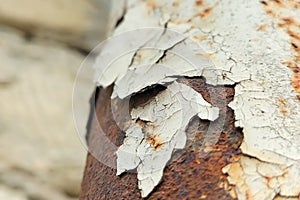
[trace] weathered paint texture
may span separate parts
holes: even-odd
[[[205,79],[197,77],[188,79],[184,78],[178,79],[177,81],[187,85],[202,95],[205,100],[215,107],[219,107],[219,117],[215,121],[201,120],[197,117],[193,118],[186,129],[187,141],[185,149],[177,151],[172,157],[170,162],[164,170],[163,176],[161,181],[146,199],[150,200],[165,199],[179,200],[184,199],[209,199],[232,200],[235,193],[234,189],[228,182],[225,174],[222,173],[222,168],[238,159],[241,153],[239,147],[242,141],[243,137],[240,129],[234,127],[234,112],[228,107],[228,103],[232,101],[234,94],[234,90],[233,86],[212,86],[205,83]],[[122,145],[125,137],[124,132],[119,128],[132,119],[123,118],[128,111],[121,106],[115,101],[111,102],[112,86],[105,89],[99,88],[96,93],[95,112],[91,117],[91,129],[89,129],[90,135],[88,140],[90,153],[88,156],[84,178],[82,184],[81,200],[91,199],[96,200],[119,199],[141,199],[141,194],[138,187],[137,174],[133,172],[124,173],[120,176],[116,176],[117,169],[106,165],[108,163],[100,161],[107,160],[112,160],[116,162],[116,153],[117,149],[108,148],[107,142],[110,142],[118,146]],[[157,87],[134,96],[133,101],[133,108],[143,104],[163,90],[163,87]],[[118,114],[122,117],[118,126],[113,114],[113,110],[118,110]]]
[[[170,159],[175,149],[183,149],[186,144],[186,136],[185,131],[191,118],[197,115],[201,118],[213,121],[218,118],[218,108],[213,107],[203,99],[201,95],[191,88],[181,83],[174,82],[170,85],[147,104],[134,109],[131,112],[132,118],[134,122],[126,132],[126,137],[122,146],[118,149],[117,156],[117,176],[126,171],[137,168],[139,187],[141,189],[142,197],[148,196],[153,189],[161,180],[165,166]]]
[[[178,70],[178,76],[186,75],[192,77],[198,75],[204,76],[208,84],[217,85],[235,85],[235,95],[233,101],[229,104],[235,113],[235,126],[243,128],[244,139],[241,148],[243,155],[240,160],[225,167],[223,172],[228,174],[228,180],[234,186],[238,199],[250,199],[297,198],[300,193],[300,130],[299,75],[299,24],[300,14],[299,1],[281,0],[257,1],[236,0],[216,1],[196,1],[190,0],[182,1],[128,0],[123,22],[116,29],[115,34],[142,27],[166,27],[178,31],[199,44],[205,53],[196,52],[188,58],[197,56],[210,58],[214,64],[215,68],[203,66],[198,73],[194,71],[190,74],[185,69],[189,67],[167,52],[169,48],[187,44],[177,41],[172,44],[165,45],[164,59],[159,59],[159,64],[184,70]],[[125,56],[116,66],[121,66],[121,68],[114,67],[111,72],[117,73],[107,73],[104,79],[95,79],[98,85],[107,86],[117,80],[114,91],[114,95],[123,98],[142,89],[148,84],[153,85],[160,82],[163,77],[157,79],[144,85],[135,84],[133,90],[125,91],[122,87],[123,83],[118,88],[118,81],[130,71],[131,61],[142,63],[145,59],[149,59],[149,52],[142,51],[138,55],[135,51]],[[161,54],[151,53],[150,59],[146,62],[156,62]],[[146,195],[159,179],[154,174],[151,178],[157,181],[148,185]],[[137,162],[133,161],[130,168],[137,167]],[[131,75],[127,77],[139,80],[138,76]],[[150,142],[150,146],[157,146],[157,142]],[[155,40],[159,41],[160,36],[153,36]],[[134,127],[126,134],[129,136]],[[150,140],[157,140],[156,136]],[[136,132],[142,135],[141,130]],[[172,82],[172,79],[165,82]]]
[[[263,1],[262,3],[264,6],[266,13],[272,18],[279,28],[284,30],[288,34],[290,38],[290,44],[292,52],[294,52],[294,56],[290,58],[290,60],[285,61],[283,64],[289,67],[293,71],[294,75],[291,81],[294,88],[297,93],[297,99],[300,100],[300,16],[299,12],[300,8],[300,1],[284,0],[277,0],[275,1]]]

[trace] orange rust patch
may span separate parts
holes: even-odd
[[[272,10],[268,9],[266,9],[266,13],[271,16],[274,17],[276,17],[276,15]]]
[[[292,84],[295,89],[296,92],[300,93],[300,73],[296,73],[293,78],[292,80]]]
[[[287,0],[287,1],[292,7],[296,9],[300,8],[300,2],[299,1],[291,0]]]
[[[250,190],[247,190],[246,193],[246,200],[253,200],[254,198]]]
[[[291,0],[269,0],[268,3],[265,1],[261,2],[262,3],[264,4],[264,5],[270,5],[274,7],[277,6],[279,8],[285,8],[287,7],[296,9],[300,8],[300,3],[299,1]],[[266,4],[263,3],[263,2],[267,3]]]
[[[185,21],[188,23],[189,23],[193,21],[195,17],[196,18],[198,17],[202,18],[202,19],[210,16],[214,8],[220,4],[218,2],[216,3],[212,6],[206,7],[205,9],[205,7],[198,12],[198,13],[194,15],[190,18]],[[194,24],[193,27],[195,27]],[[196,4],[196,1],[195,2]]]
[[[207,39],[207,35],[204,35],[200,37],[196,35],[192,37],[194,38],[193,39],[198,42],[198,41],[202,41]]]
[[[300,70],[296,63],[295,62],[288,61],[281,63],[285,65],[288,67],[295,73],[299,73],[300,71]]]
[[[148,143],[156,150],[160,149],[162,147],[163,143],[160,139],[159,136],[159,134],[155,134],[157,135],[150,135],[148,139],[147,140]]]
[[[199,42],[200,40],[199,36],[195,36],[197,35],[193,36],[193,38],[195,42]]]
[[[283,21],[285,26],[287,26],[295,24],[295,20],[293,18],[289,17],[283,17],[281,20]]]
[[[288,105],[288,101],[287,100],[282,98],[278,98],[277,101],[279,108],[280,112],[285,116],[287,116],[289,113]]]
[[[214,7],[215,9],[216,5],[217,7],[219,3],[218,2],[216,3],[212,6],[206,8],[194,16],[194,17],[198,17],[202,18],[207,17],[212,13]]]
[[[274,179],[271,177],[264,177],[264,178],[269,186],[270,182]]]
[[[292,43],[293,41],[294,43],[297,47],[299,47],[295,44],[298,43],[300,42],[300,34],[297,34],[297,33],[290,30],[287,30],[288,33],[292,39]]]
[[[210,8],[207,8],[203,11],[204,15],[208,15],[212,10],[212,7],[208,7]]]
[[[204,4],[204,0],[196,0],[195,3],[196,6],[202,6]]]
[[[279,0],[271,0],[271,1],[280,6],[282,6],[283,5],[281,1]]]
[[[148,0],[146,6],[147,4],[147,8],[148,12],[147,10],[148,15],[153,12],[153,10],[157,8],[158,6],[159,8],[159,5],[156,0]]]
[[[293,72],[294,73],[293,77],[291,81],[293,87],[297,93],[300,93],[300,68],[297,64],[296,62],[283,62],[283,64],[287,65]],[[296,60],[299,61],[299,57],[296,57]],[[298,96],[296,96],[299,101],[300,99],[297,97],[299,96],[300,96],[300,95],[297,95]]]
[[[258,26],[257,30],[260,31],[265,31],[267,26],[267,24],[262,24]]]
[[[211,12],[213,8],[211,7],[209,7],[205,9],[201,12],[197,14],[197,16],[203,18],[209,15]]]

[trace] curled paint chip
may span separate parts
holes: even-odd
[[[140,190],[143,198],[149,195],[149,194],[160,181],[162,177],[164,168],[171,157],[173,152],[177,149],[181,149],[185,147],[186,139],[185,130],[191,118],[197,115],[202,119],[215,120],[218,116],[219,109],[210,105],[209,103],[205,101],[201,95],[185,84],[174,82],[156,96],[147,104],[136,108],[132,110],[131,114],[133,122],[129,129],[126,132],[126,137],[123,143],[117,151],[117,176],[126,171],[137,169]]]

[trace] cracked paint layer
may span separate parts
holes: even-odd
[[[300,187],[298,183],[300,179],[300,134],[299,75],[299,65],[298,26],[289,24],[300,20],[299,1],[282,0],[276,1],[254,1],[237,0],[219,1],[215,0],[207,1],[169,1],[165,0],[157,1],[132,0],[127,2],[127,10],[124,17],[124,21],[115,29],[117,33],[147,26],[158,27],[166,27],[181,33],[199,44],[205,52],[189,52],[188,59],[192,60],[197,56],[213,60],[214,68],[208,65],[192,70],[188,70],[188,65],[170,52],[132,52],[119,61],[106,74],[105,79],[95,79],[98,85],[107,86],[115,81],[121,83],[115,85],[114,95],[124,97],[145,87],[138,85],[132,90],[122,89],[123,83],[122,78],[127,76],[137,81],[135,73],[127,74],[128,70],[134,70],[134,63],[141,63],[150,56],[150,61],[166,66],[173,66],[178,76],[204,76],[209,84],[216,85],[236,85],[234,101],[229,104],[235,113],[236,127],[243,127],[244,139],[241,148],[244,155],[239,161],[224,168],[224,173],[228,174],[228,178],[235,187],[239,199],[249,199],[296,198],[300,193]],[[178,47],[186,44],[179,39],[173,43],[163,46],[162,51]],[[286,13],[289,18],[276,18],[282,4],[288,5],[288,14],[286,9],[279,14]],[[166,75],[162,69],[162,76],[146,84],[152,85],[163,80]],[[157,41],[162,37],[163,31],[162,33],[148,36]],[[147,145],[157,146],[155,135]],[[148,40],[142,39],[139,46],[145,44]],[[134,161],[131,167],[138,165]],[[256,187],[256,182],[260,187]]]
[[[230,184],[236,185],[236,191],[238,195],[239,199],[277,199],[281,199],[284,197],[287,197],[283,199],[289,199],[298,198],[299,190],[298,191],[299,175],[300,170],[299,168],[299,164],[292,164],[287,166],[286,164],[276,164],[259,160],[255,158],[251,158],[246,156],[242,156],[239,162],[229,165],[222,170],[229,175],[228,179]],[[277,196],[283,196],[280,198]]]
[[[180,78],[178,82],[183,83],[192,88],[203,96],[206,101],[219,108],[219,118],[212,122],[194,117],[189,124],[186,131],[187,137],[187,141],[185,149],[176,152],[164,170],[162,179],[155,189],[147,198],[148,200],[165,199],[213,199],[234,200],[231,196],[235,194],[234,189],[228,182],[226,175],[222,173],[222,168],[238,159],[241,152],[239,147],[243,139],[242,130],[234,127],[234,112],[228,107],[228,103],[232,101],[234,94],[234,86],[214,86],[206,84],[204,78],[197,77],[195,78]],[[91,153],[88,157],[82,185],[81,199],[95,199],[99,200],[112,199],[141,199],[136,173],[124,173],[120,176],[116,176],[116,168],[113,169],[102,162],[99,162],[98,156],[103,156],[107,159],[116,161],[116,154],[117,148],[113,149],[107,149],[105,137],[114,144],[118,146],[122,145],[126,133],[119,128],[131,121],[123,118],[118,126],[113,118],[112,111],[117,109],[119,115],[124,116],[128,111],[121,106],[116,101],[111,102],[111,98],[112,86],[108,88],[99,88],[97,93],[95,118],[92,119],[95,125],[91,130],[89,141],[89,149]],[[134,96],[132,103],[135,105],[145,105],[148,99],[157,95],[164,87],[157,86]],[[96,125],[99,120],[100,126]]]
[[[196,115],[203,119],[214,121],[218,116],[219,109],[212,106],[202,98],[201,94],[184,84],[180,83],[174,82],[147,104],[133,109],[131,115],[134,122],[126,132],[126,137],[123,144],[117,151],[117,176],[126,171],[137,169],[139,184],[141,191],[142,197],[148,196],[153,189],[160,181],[162,177],[164,168],[171,157],[173,152],[177,149],[184,149],[186,142],[185,130],[191,118]]]

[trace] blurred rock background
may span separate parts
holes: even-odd
[[[107,28],[107,24],[110,7],[109,0],[0,0],[0,134],[0,199],[15,200],[62,200],[77,199],[80,189],[80,185],[85,161],[86,151],[76,132],[72,114],[72,90],[78,68],[91,49],[104,39]],[[78,79],[82,95],[81,99],[83,114],[79,129],[84,130],[88,109],[88,100],[92,91],[88,85],[89,77]]]

